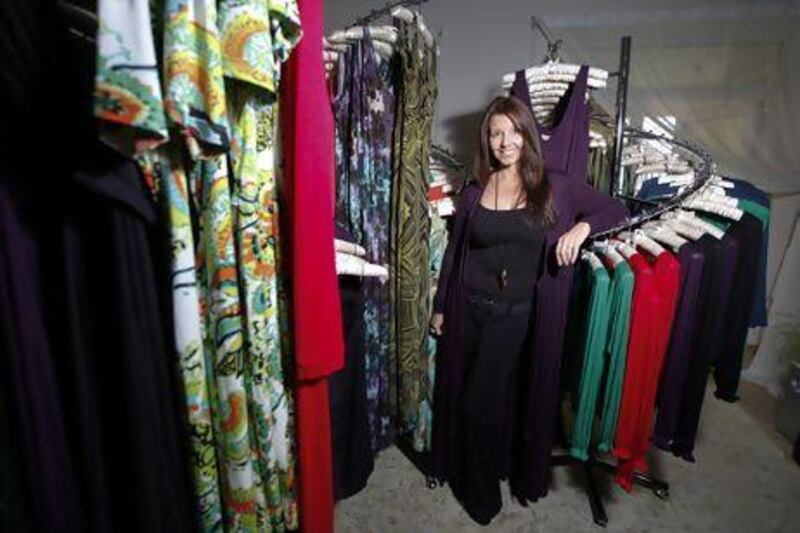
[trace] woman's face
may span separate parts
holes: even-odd
[[[506,115],[500,114],[496,114],[491,117],[489,123],[489,142],[492,153],[498,162],[504,167],[508,167],[517,164],[521,156],[524,142],[523,136],[515,127],[513,123]]]

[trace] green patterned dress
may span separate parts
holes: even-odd
[[[418,423],[425,418],[426,402],[431,390],[428,374],[427,334],[429,315],[429,240],[430,222],[427,198],[432,123],[437,93],[436,76],[436,52],[427,46],[417,24],[399,21],[399,37],[394,49],[399,56],[400,73],[398,78],[396,118],[394,140],[394,171],[393,175],[390,246],[390,302],[394,315],[391,325],[390,366],[390,387],[396,383],[397,390],[389,396],[396,401],[398,434],[413,437]]]
[[[163,66],[157,67],[148,2],[129,3],[101,0],[95,109],[104,122],[103,138],[119,149],[137,157],[154,191],[160,192],[169,225],[172,248],[172,281],[177,355],[186,396],[198,512],[204,530],[280,531],[299,527],[296,496],[291,395],[284,387],[286,345],[280,341],[286,326],[278,321],[286,312],[279,292],[274,132],[279,68],[301,36],[295,1],[256,1],[166,0],[163,12],[155,13],[163,23]]]

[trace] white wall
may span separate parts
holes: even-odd
[[[772,291],[781,263],[782,259],[792,233],[796,219],[800,213],[800,195],[793,195],[789,196],[773,196],[771,200],[771,218],[769,242],[769,251],[767,273],[767,290],[768,296]]]

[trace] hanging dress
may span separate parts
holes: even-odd
[[[392,344],[390,350],[390,370],[397,373],[396,377],[390,374],[390,384],[398,388],[390,395],[396,406],[398,433],[413,436],[423,400],[430,397],[430,385],[428,380],[427,351],[429,281],[429,243],[430,221],[427,198],[431,129],[437,93],[435,52],[427,47],[417,22],[410,23],[400,20],[399,35],[395,48],[399,58],[400,78],[398,82],[397,120],[395,124],[390,247],[390,300],[394,315],[392,322]]]
[[[534,116],[545,161],[545,169],[550,172],[555,172],[582,181],[586,181],[589,155],[589,105],[585,97],[586,93],[589,67],[582,65],[571,87],[554,110],[554,125],[549,127],[538,123]],[[522,101],[533,114],[533,106],[524,69],[516,72],[514,82],[511,89],[511,95]]]
[[[341,308],[334,258],[334,191],[335,183],[334,126],[322,61],[323,4],[321,0],[300,0],[298,3],[304,36],[284,66],[281,93],[282,174],[286,208],[287,248],[292,281],[293,341],[296,376],[297,435],[300,526],[304,531],[325,533],[333,530],[333,475],[328,387],[327,377],[342,368],[344,363],[344,350]]]
[[[351,46],[340,64],[343,68],[339,91],[332,103],[337,123],[337,223],[352,234],[356,242],[365,248],[369,263],[384,265],[388,263],[390,193],[392,176],[392,141],[394,122],[394,99],[389,81],[390,71],[377,62],[369,31],[365,31],[365,37]],[[389,401],[389,286],[373,278],[366,278],[361,285],[364,301],[366,371],[368,407],[373,450],[378,451],[388,446],[392,441]]]
[[[286,386],[284,356],[288,346],[281,332],[282,309],[286,308],[284,281],[280,275],[280,247],[278,191],[276,175],[277,89],[280,82],[280,67],[301,37],[297,4],[292,0],[275,2],[224,2],[219,5],[223,71],[226,78],[226,93],[232,137],[231,148],[231,170],[235,228],[245,328],[246,378],[249,382],[248,408],[252,414],[251,448],[258,459],[256,463],[265,508],[258,510],[258,529],[284,530],[298,528],[298,514],[293,419],[294,404],[291,392]]]

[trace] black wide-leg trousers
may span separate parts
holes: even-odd
[[[459,478],[453,489],[472,518],[482,524],[486,524],[499,513],[502,503],[499,482],[505,475],[510,449],[516,382],[515,373],[527,333],[529,322],[530,307],[525,305],[495,305],[472,302],[465,311],[462,329],[462,345],[466,355],[467,366],[460,411],[461,439],[460,453],[461,466]]]

